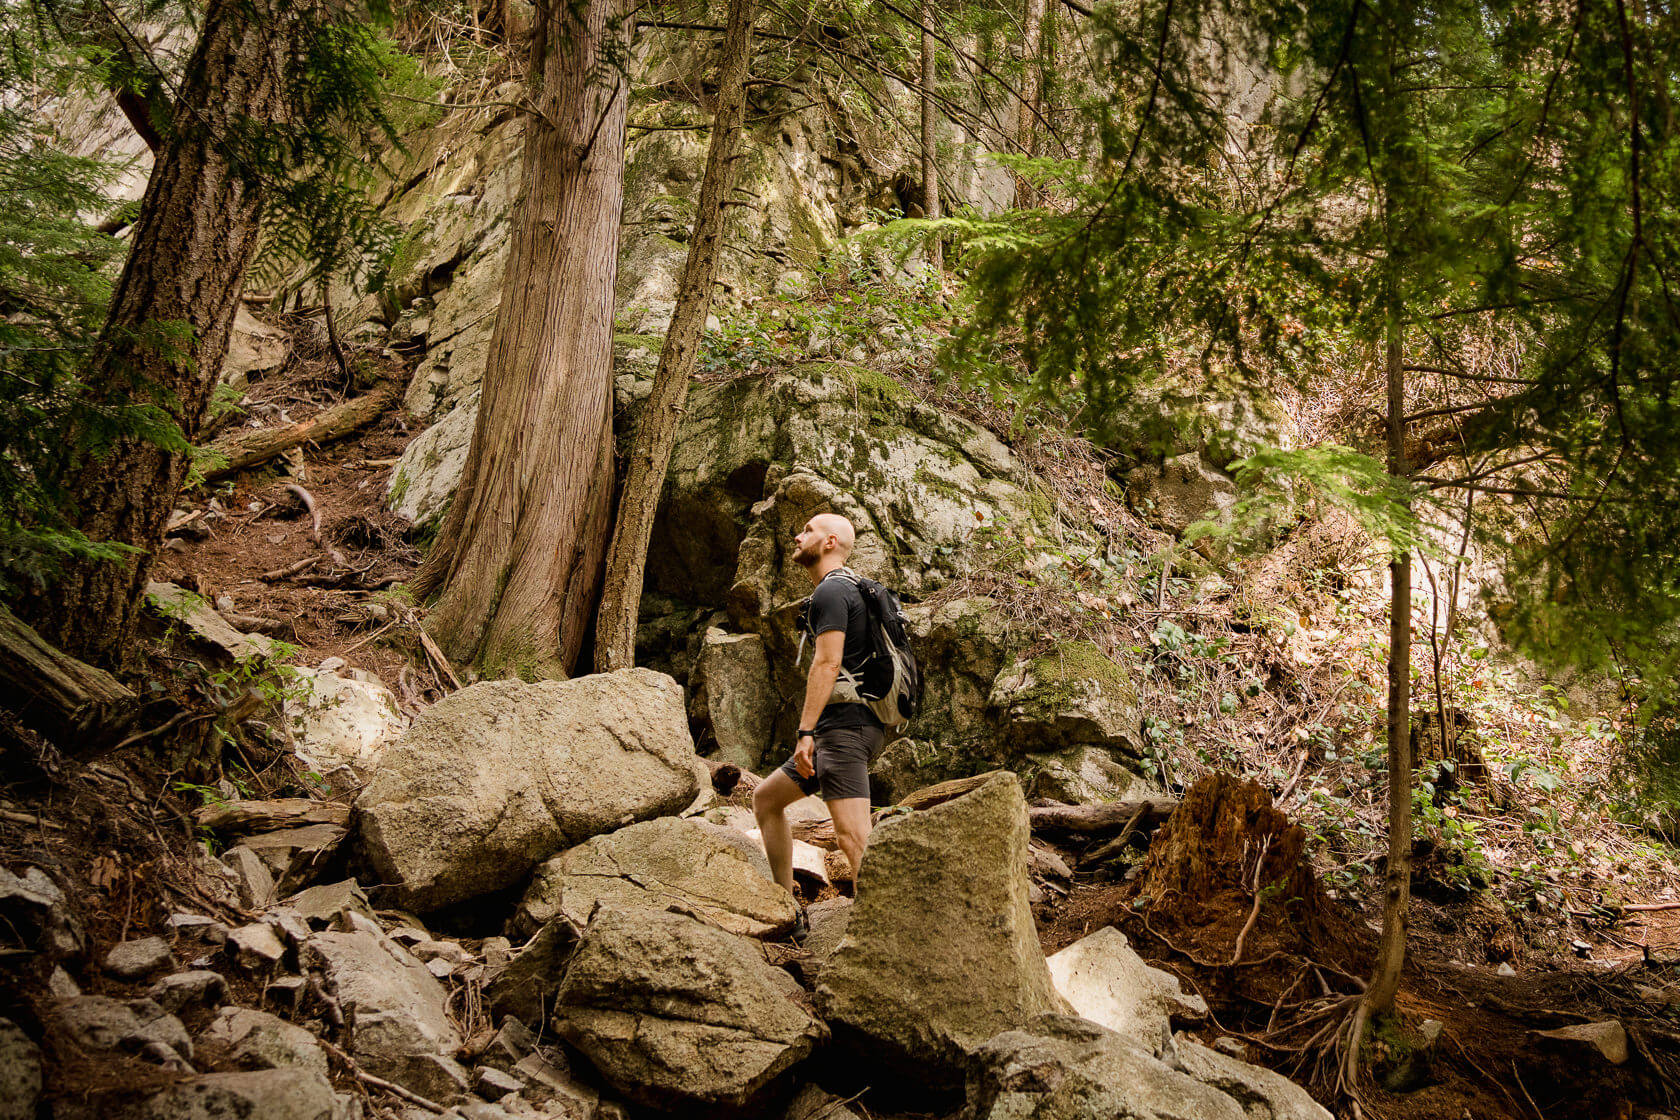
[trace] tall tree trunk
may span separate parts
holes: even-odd
[[[1026,156],[1035,155],[1037,150],[1037,123],[1042,111],[1043,70],[1041,57],[1047,0],[1025,0],[1024,24],[1022,93],[1018,119],[1017,140],[1019,151]],[[1016,175],[1015,207],[1023,209],[1037,204],[1037,192],[1026,176]]]
[[[626,0],[579,0],[538,6],[539,24],[532,36],[531,98],[535,112],[527,119],[521,207],[513,235],[472,444],[461,484],[435,546],[414,580],[422,595],[442,591],[425,625],[451,660],[475,665],[486,676],[554,677],[568,675],[579,656],[593,609],[608,536],[612,479],[611,440],[612,342],[619,228],[622,208],[630,3]]]
[[[709,311],[726,224],[725,203],[734,185],[745,112],[745,82],[751,50],[754,0],[731,0],[720,65],[717,104],[697,212],[677,299],[649,397],[637,423],[607,563],[604,595],[597,624],[594,660],[596,671],[610,671],[634,665],[634,639],[653,524],[675,440],[702,332]]]
[[[933,6],[931,0],[922,0],[919,17],[921,25],[921,156],[924,192],[924,218],[931,220],[941,217],[941,204],[937,157],[936,113],[933,92],[936,75],[936,42],[932,30]],[[937,236],[931,242],[928,249],[929,266],[936,277],[943,271],[943,243]]]
[[[188,443],[196,439],[223,361],[244,273],[257,243],[260,193],[258,180],[231,155],[239,131],[280,117],[300,35],[318,15],[314,5],[287,0],[211,0],[181,91],[172,134],[160,151],[142,202],[135,242],[116,288],[104,328],[90,359],[88,380],[93,392],[114,405],[149,399],[166,411]],[[76,526],[90,538],[134,547],[128,560],[113,563],[73,562],[29,614],[46,640],[83,660],[108,665],[117,662],[129,636],[151,559],[187,469],[187,453],[134,434],[121,434],[72,470],[69,480]]]
[[[1345,1073],[1347,1086],[1354,1086],[1360,1048],[1367,1023],[1392,1009],[1405,959],[1412,862],[1412,786],[1414,761],[1410,741],[1411,593],[1411,553],[1402,551],[1391,559],[1390,648],[1388,658],[1387,733],[1389,824],[1388,860],[1385,875],[1383,921],[1374,973],[1354,1016]],[[1388,469],[1393,479],[1406,480],[1409,474],[1404,447],[1405,381],[1402,354],[1402,329],[1397,310],[1390,310],[1386,342]]]

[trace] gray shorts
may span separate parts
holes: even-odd
[[[807,795],[819,793],[823,801],[853,798],[868,799],[870,795],[869,766],[883,745],[884,731],[880,727],[858,726],[817,731],[814,755],[815,773],[811,778],[801,777],[792,758],[779,767]]]

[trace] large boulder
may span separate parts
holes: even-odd
[[[783,1073],[805,1058],[823,1034],[823,1026],[792,998],[797,986],[787,974],[767,963],[757,945],[681,914],[603,911],[589,927],[556,997],[553,1024],[562,1036],[585,1054],[611,1085],[634,1101],[650,1107],[684,1112],[744,1110],[761,1100]]]
[[[1147,964],[1130,946],[1124,934],[1110,925],[1051,955],[1047,962],[1054,985],[1078,1015],[1129,1038],[1140,1047],[1158,1054],[1165,1038],[1171,1036],[1171,1017],[1174,1013],[1205,1017],[1209,1008],[1199,996],[1185,996],[1176,977]]]
[[[1001,771],[969,793],[929,809],[885,823],[874,832],[861,870],[845,936],[819,975],[818,1007],[842,1038],[889,1072],[932,1089],[957,1087],[968,1052],[985,1041],[1040,1014],[1067,1009],[1054,990],[1029,907],[1027,857],[1029,830],[1025,799],[1014,774]]]
[[[967,1083],[967,1117],[977,1120],[1118,1120],[1254,1120],[1234,1098],[1170,1067],[1116,1033],[1073,1016],[1045,1016],[1022,1028],[1000,1033],[975,1049]]]
[[[407,733],[386,748],[380,768],[358,800],[356,817],[362,849],[383,883],[393,884],[402,906],[427,911],[512,886],[541,861],[563,849],[631,822],[676,813],[694,801],[704,769],[693,752],[680,688],[669,677],[639,668],[569,680],[528,684],[514,680],[478,683],[448,696],[419,717]]]
[[[1218,1090],[1240,1104],[1249,1120],[1332,1120],[1331,1114],[1298,1085],[1272,1070],[1251,1064],[1209,1048],[1193,1040],[1180,1036],[1173,1041],[1171,1060],[1174,1067],[1205,1085]]]
[[[297,688],[289,691],[284,703],[284,715],[295,753],[309,767],[323,775],[343,766],[366,775],[377,768],[385,744],[400,735],[408,723],[393,694],[375,675],[362,669],[298,669]]]
[[[1236,487],[1231,477],[1209,463],[1197,452],[1189,452],[1167,460],[1159,466],[1145,465],[1135,469],[1126,476],[1128,497],[1151,521],[1181,536],[1189,526],[1207,516],[1222,517],[1236,504]]]
[[[757,634],[731,634],[712,626],[704,635],[694,673],[695,692],[701,696],[716,744],[714,759],[756,772],[769,745],[780,698],[774,692],[763,639]]]
[[[1136,688],[1127,670],[1089,641],[1067,641],[1036,657],[1016,661],[996,677],[987,702],[1000,713],[1004,734],[1013,749],[1022,752],[1060,751],[1089,744],[1136,757],[1142,751],[1141,716]]]
[[[328,992],[334,995],[343,1014],[348,1035],[347,1048],[367,1070],[430,1097],[446,1096],[467,1084],[466,1074],[452,1060],[462,1041],[448,1015],[446,991],[419,960],[395,942],[367,929],[354,932],[323,932],[308,938],[299,952],[303,968],[320,975]]]
[[[0,1019],[0,1120],[34,1120],[37,1113],[37,1103],[43,1087],[43,1070],[40,1048],[11,1020]]]
[[[774,936],[792,929],[798,909],[792,894],[763,875],[728,834],[734,830],[699,820],[664,818],[630,826],[579,845],[541,865],[517,910],[516,925],[532,932],[560,915],[580,926],[588,924],[598,905],[617,910],[679,910],[733,933],[756,937]]]
[[[270,1120],[341,1120],[361,1112],[351,1101],[338,1098],[326,1077],[320,1072],[297,1069],[274,1069],[251,1072],[208,1074],[183,1080],[158,1092],[134,1109],[124,1110],[122,1116],[136,1120]]]

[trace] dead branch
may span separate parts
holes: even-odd
[[[316,557],[309,557],[278,569],[263,573],[258,578],[265,582],[272,582],[292,577],[319,563],[320,557]]]
[[[308,443],[324,443],[341,438],[374,422],[397,401],[398,385],[394,380],[384,380],[364,395],[330,407],[310,419],[279,428],[243,431],[216,441],[210,445],[210,450],[224,462],[205,471],[204,481],[213,481],[267,461],[293,448]]]
[[[117,738],[132,722],[139,710],[137,695],[102,670],[79,661],[46,642],[33,629],[0,606],[0,702],[13,710],[25,723],[64,745],[103,745]]]
[[[1127,800],[1089,805],[1035,807],[1028,810],[1033,832],[1056,832],[1088,835],[1123,828],[1136,816],[1140,827],[1150,829],[1165,821],[1179,807],[1179,799],[1170,797]]]
[[[294,483],[287,483],[284,488],[302,501],[311,518],[311,537],[316,543],[320,543],[321,514],[314,498],[310,492],[301,485]]]

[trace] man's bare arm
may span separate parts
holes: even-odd
[[[844,649],[845,630],[831,630],[818,635],[815,641],[815,651],[808,677],[806,694],[799,725],[799,729],[813,729],[832,693],[840,671]],[[797,741],[794,757],[795,765],[802,776],[809,777],[814,771],[814,743],[807,738]]]

